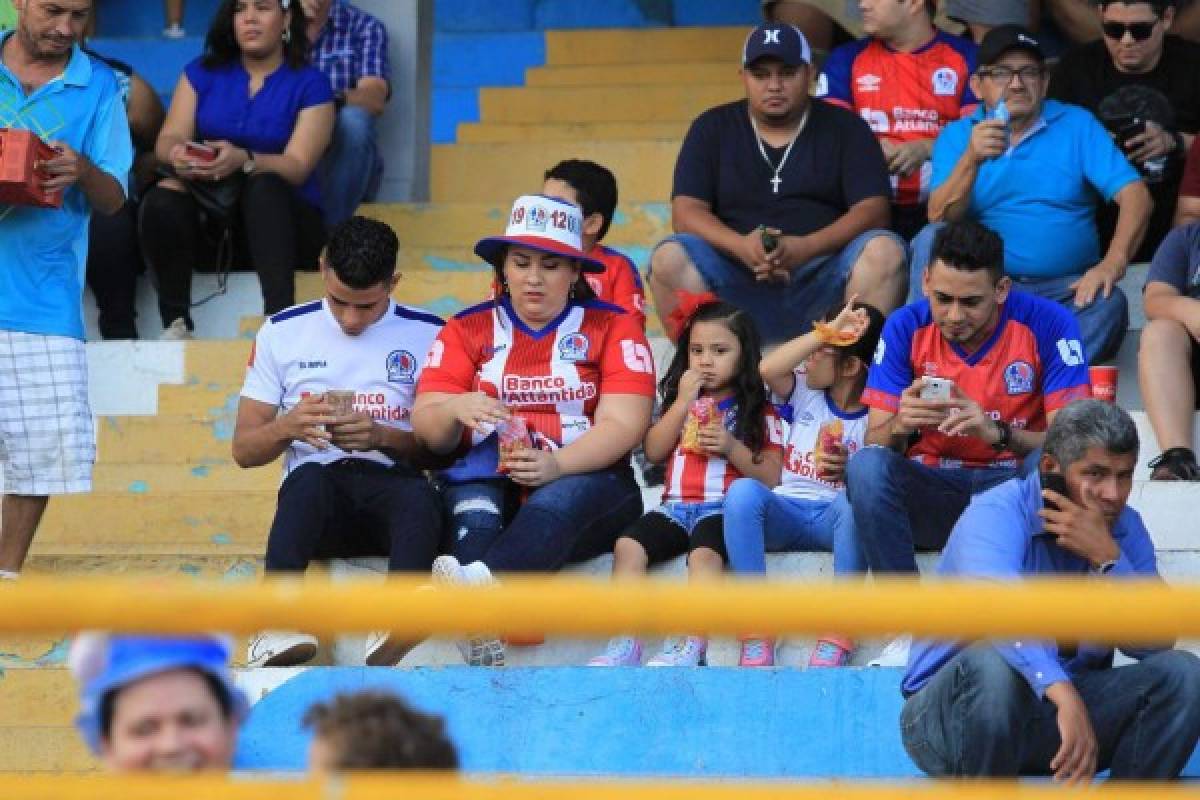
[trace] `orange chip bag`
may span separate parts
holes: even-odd
[[[860,339],[861,334],[853,331],[842,331],[835,328],[828,322],[815,321],[813,325],[815,331],[822,342],[829,345],[839,347],[852,345]]]
[[[717,418],[717,408],[716,403],[711,397],[700,397],[690,405],[681,436],[680,447],[683,451],[701,455],[705,454],[699,443],[698,435],[702,426],[711,425]]]

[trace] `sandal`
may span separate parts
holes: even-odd
[[[1148,466],[1152,471],[1151,480],[1162,481],[1195,481],[1200,480],[1200,467],[1197,463],[1195,455],[1190,448],[1182,447],[1174,447],[1164,451],[1157,457],[1149,462]]]

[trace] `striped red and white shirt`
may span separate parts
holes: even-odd
[[[703,455],[684,450],[678,443],[667,464],[662,503],[694,503],[711,502],[723,500],[731,483],[743,475],[723,457]],[[767,434],[762,451],[782,453],[784,438],[783,422],[769,404],[763,420]],[[718,403],[717,408],[722,413],[725,429],[732,431],[736,425],[737,409],[734,398],[730,397]]]
[[[433,344],[417,392],[464,393],[477,390],[497,398],[526,420],[536,446],[549,450],[570,444],[591,429],[600,397],[605,394],[630,394],[653,397],[655,392],[655,369],[652,355],[640,325],[630,314],[615,306],[597,301],[571,302],[557,318],[539,330],[530,329],[516,315],[506,297],[499,302],[489,301],[465,310],[451,319]],[[469,444],[477,444],[487,437],[475,432]]]

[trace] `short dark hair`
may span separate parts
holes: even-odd
[[[336,695],[331,702],[314,704],[304,715],[303,724],[332,747],[334,766],[338,769],[457,769],[459,763],[456,749],[445,733],[445,725],[442,718],[418,712],[397,696],[387,692],[370,690]]]
[[[390,279],[395,272],[399,247],[399,240],[395,233],[387,224],[355,215],[336,226],[330,235],[325,254],[325,261],[341,282],[353,289],[367,289],[378,285]]]
[[[996,281],[1004,275],[1004,250],[1002,238],[993,230],[977,222],[971,221],[948,222],[935,236],[930,262],[938,260],[953,268],[967,271],[988,270]]]
[[[214,15],[206,37],[202,63],[209,68],[231,63],[240,57],[240,50],[235,36],[233,20],[238,0],[223,0]],[[309,43],[307,37],[307,20],[300,2],[292,2],[286,10],[291,12],[291,22],[288,28],[290,36],[284,45],[284,59],[291,68],[299,68],[309,62]]]
[[[584,218],[596,212],[602,215],[603,222],[596,239],[601,241],[608,232],[618,201],[618,190],[615,176],[609,169],[592,161],[577,159],[569,159],[560,162],[544,173],[544,180],[555,179],[568,184],[575,190]]]
[[[1167,8],[1174,8],[1177,4],[1175,0],[1096,0],[1095,4],[1102,13],[1108,6],[1117,4],[1128,5],[1146,4],[1151,6],[1155,14],[1160,17],[1163,16]]]
[[[219,678],[202,670],[189,668],[185,671],[192,672],[203,679],[217,703],[222,717],[227,721],[231,719],[233,714],[233,699]],[[101,699],[98,711],[99,727],[101,738],[110,739],[117,695],[126,687],[122,686],[108,691]]]

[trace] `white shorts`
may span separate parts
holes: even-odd
[[[96,456],[94,423],[88,400],[88,381],[84,342],[72,338],[0,330],[0,460],[4,468],[4,493],[39,496],[91,491],[92,469]]]

